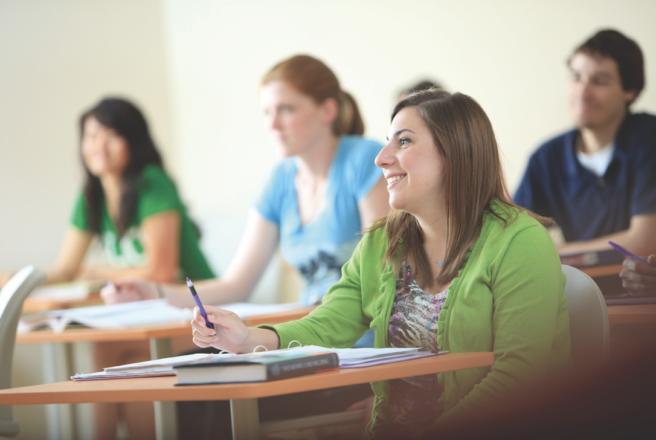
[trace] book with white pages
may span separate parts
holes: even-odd
[[[23,316],[19,322],[18,331],[25,332],[40,328],[49,328],[54,331],[60,332],[70,325],[81,325],[87,327],[99,329],[121,329],[189,322],[194,317],[191,309],[172,306],[165,299],[157,299],[105,305],[101,305],[49,311],[27,315]],[[272,304],[232,303],[221,305],[222,308],[232,311],[242,318],[248,318],[254,316],[285,312],[304,308],[300,303]]]
[[[414,347],[402,348],[347,348],[337,349],[309,345],[277,350],[264,351],[243,354],[223,353],[218,354],[202,353],[170,357],[154,360],[109,367],[100,372],[90,373],[78,373],[70,378],[74,380],[87,380],[138,377],[174,375],[176,367],[204,364],[209,364],[229,359],[233,362],[254,357],[260,357],[273,356],[279,353],[293,353],[310,356],[315,354],[332,353],[337,355],[339,368],[358,368],[431,356],[444,353],[445,352],[435,353]]]

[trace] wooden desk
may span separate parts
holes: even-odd
[[[640,304],[638,305],[609,305],[608,307],[609,323],[611,328],[621,326],[645,326],[656,325],[656,304]]]
[[[259,383],[189,386],[174,387],[175,377],[127,379],[80,382],[66,382],[22,387],[0,390],[0,404],[10,405],[147,401],[224,400],[230,400],[233,435],[234,440],[257,438],[259,433],[258,398],[400,378],[471,368],[490,366],[493,362],[493,353],[454,353],[408,361],[355,369],[335,369],[290,379]],[[175,433],[166,431],[165,438],[175,438]]]
[[[609,305],[608,309],[610,333],[610,352],[611,358],[619,360],[630,359],[639,353],[656,350],[656,304],[640,304],[638,305]]]
[[[61,332],[56,332],[49,330],[41,330],[18,334],[16,340],[17,344],[44,344],[44,354],[51,368],[45,371],[44,382],[48,383],[70,378],[72,372],[72,344],[78,342],[92,342],[149,341],[150,359],[156,359],[172,355],[171,339],[180,336],[191,338],[191,328],[188,322],[163,325],[122,329],[111,329],[71,328]],[[48,408],[49,431],[60,433],[62,438],[67,438],[70,430],[64,426],[75,427],[75,414],[73,410],[68,411],[61,408]],[[314,307],[309,307],[289,311],[253,316],[243,319],[249,325],[257,325],[266,323],[274,324],[301,318],[310,312]],[[175,408],[171,405],[165,405],[155,402],[155,421],[158,438],[164,438],[164,433],[176,429]],[[56,369],[58,357],[62,359],[63,365],[61,371]],[[62,344],[58,351],[56,343]]]

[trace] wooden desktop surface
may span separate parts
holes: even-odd
[[[386,380],[471,368],[491,366],[493,362],[493,352],[453,353],[419,359],[361,368],[345,369],[332,369],[317,373],[284,380],[256,383],[209,385],[175,386],[175,376],[162,377],[85,381],[76,382],[72,381],[21,387],[0,390],[0,404],[18,405],[39,404],[150,401],[219,400],[251,399]]]
[[[611,327],[611,333],[613,326],[628,326],[656,325],[656,304],[637,304],[635,305],[609,305],[607,306],[609,318],[609,323]]]
[[[61,332],[56,332],[49,330],[39,330],[17,334],[16,343],[23,344],[62,343],[87,342],[128,341],[141,341],[153,339],[173,338],[179,336],[191,336],[190,322],[181,322],[162,325],[144,327],[117,329],[99,329],[70,327]],[[273,324],[284,322],[301,318],[309,313],[314,307],[309,307],[300,309],[283,312],[253,316],[244,320],[248,325]]]

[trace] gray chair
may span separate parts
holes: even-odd
[[[599,363],[607,360],[609,351],[609,326],[607,306],[604,298],[598,286],[593,279],[579,269],[566,265],[562,265],[562,271],[566,279],[565,294],[567,301],[570,321],[571,347],[572,358],[574,365],[586,362]]]
[[[11,373],[17,325],[21,312],[23,302],[33,289],[43,282],[45,274],[32,266],[28,266],[15,273],[0,291],[0,389],[9,388],[11,384]],[[12,420],[11,406],[0,406],[0,436],[9,437],[17,436],[19,430],[18,424]]]

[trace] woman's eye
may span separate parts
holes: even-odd
[[[399,141],[399,145],[402,146],[407,146],[411,142],[409,138],[400,138]]]

